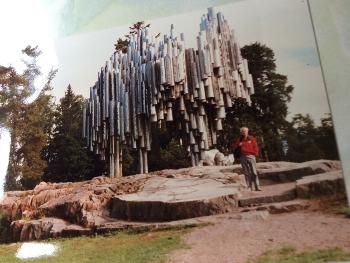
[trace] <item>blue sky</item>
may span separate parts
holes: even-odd
[[[290,58],[290,59],[294,59],[298,60],[302,63],[312,67],[319,67],[320,63],[319,61],[319,57],[317,53],[317,50],[313,47],[301,47],[303,48],[298,48],[292,49],[291,48],[289,52],[286,52],[286,56]]]

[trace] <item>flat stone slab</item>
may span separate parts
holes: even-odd
[[[316,160],[300,163],[288,163],[283,166],[269,169],[260,169],[258,168],[259,178],[272,180],[276,182],[290,182],[295,181],[302,178],[302,177],[339,170],[341,169],[340,163],[339,161],[325,160]]]
[[[290,183],[286,183],[274,185],[264,186],[262,187],[262,191],[258,192],[247,190],[243,192],[242,197],[239,198],[239,206],[241,207],[254,206],[258,206],[262,204],[270,203],[283,202],[293,200],[296,198],[296,189],[295,182]]]
[[[334,172],[323,173],[304,177],[296,181],[296,188],[297,196],[301,198],[307,198],[320,196],[327,195],[345,194],[345,186],[342,171],[332,171]]]
[[[204,216],[233,211],[238,206],[239,188],[239,184],[225,184],[214,179],[190,178],[167,178],[155,176],[147,181],[141,191],[133,194],[122,195],[116,196],[111,199],[111,209],[110,216],[115,218],[127,220],[140,221],[169,221]]]

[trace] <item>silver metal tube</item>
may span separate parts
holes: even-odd
[[[120,176],[122,172],[122,158],[121,145],[127,143],[135,149],[139,149],[140,161],[140,172],[148,173],[148,160],[147,151],[151,150],[151,123],[158,122],[158,125],[164,125],[164,121],[170,122],[177,121],[177,127],[182,134],[184,147],[188,148],[191,158],[192,165],[198,165],[198,161],[203,158],[203,151],[216,143],[216,135],[218,130],[222,130],[223,122],[226,116],[226,108],[232,106],[232,97],[242,97],[251,105],[250,95],[254,94],[254,88],[252,76],[249,72],[248,61],[242,58],[238,41],[221,13],[216,14],[211,7],[207,14],[202,16],[200,26],[200,32],[197,38],[197,48],[185,48],[184,35],[176,38],[173,25],[169,36],[163,36],[163,40],[154,41],[148,28],[138,30],[135,34],[131,35],[126,53],[115,52],[100,71],[96,83],[90,90],[90,99],[85,101],[83,112],[82,136],[86,139],[89,149],[100,155],[108,164],[110,176]]]

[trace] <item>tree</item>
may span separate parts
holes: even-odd
[[[176,169],[191,166],[189,155],[182,145],[179,144],[179,139],[180,137],[177,131],[175,123],[165,123],[169,127],[167,128],[164,127],[166,126],[158,127],[155,124],[152,128],[152,139],[151,150],[148,155],[149,167],[149,171],[155,171],[165,169]],[[123,145],[123,175],[130,175],[137,174],[138,172],[139,153],[127,145]]]
[[[289,126],[286,138],[288,143],[287,160],[298,162],[308,161],[306,160],[320,159],[324,158],[324,155],[317,143],[317,139],[318,135],[317,129],[313,120],[309,114],[304,115],[300,114],[296,114],[293,118],[290,126]]]
[[[28,93],[26,84],[27,82],[24,76],[16,72],[15,68],[9,67],[0,66],[0,114],[1,128],[6,128],[10,131],[11,137],[10,153],[9,158],[8,168],[5,179],[4,190],[6,191],[18,189],[19,185],[16,179],[17,178],[18,164],[17,159],[15,154],[17,149],[17,144],[18,137],[17,133],[19,132],[17,128],[18,116],[21,108],[24,103],[24,100],[28,97]]]
[[[11,124],[11,119],[13,121],[12,114],[18,112],[19,106],[29,95],[26,86],[27,81],[24,76],[20,74],[12,67],[6,67],[0,65],[0,124],[0,128],[10,128]]]
[[[10,152],[8,167],[5,179],[5,191],[33,188],[33,184],[39,180],[44,165],[40,159],[40,149],[45,142],[47,137],[45,134],[47,128],[45,120],[40,121],[41,118],[45,119],[46,114],[50,112],[50,97],[46,93],[50,88],[51,81],[55,74],[55,71],[51,71],[48,76],[43,90],[35,101],[29,104],[25,102],[32,95],[36,89],[34,85],[34,80],[41,74],[40,69],[37,65],[37,59],[42,52],[36,47],[27,46],[22,52],[25,56],[24,64],[27,66],[23,73],[18,73],[13,67],[8,67],[0,66],[0,113],[1,127],[8,129],[11,135]]]
[[[177,169],[191,166],[189,155],[185,148],[178,142],[181,137],[176,127],[176,123],[172,122],[168,123],[161,127],[153,127],[152,134],[152,150],[149,154],[149,167],[150,171],[162,170],[163,169]]]
[[[123,52],[121,53],[125,53],[127,52],[127,48],[129,40],[128,39],[118,38],[117,42],[118,43],[114,44],[115,48],[116,51],[120,51],[119,50]]]
[[[104,162],[98,160],[96,156],[89,152],[84,143],[81,135],[82,129],[82,111],[84,100],[81,95],[75,95],[70,85],[68,85],[64,98],[61,98],[54,115],[54,128],[53,133],[48,145],[43,149],[42,154],[43,158],[47,161],[47,167],[45,170],[43,178],[46,181],[57,182],[80,181],[90,179],[96,176],[102,175],[104,168]]]
[[[53,111],[54,105],[52,95],[46,94],[51,88],[44,89],[40,93],[37,99],[32,103],[25,106],[25,110],[23,112],[22,121],[20,127],[20,146],[17,152],[17,156],[21,159],[20,172],[20,182],[23,189],[32,189],[41,181],[44,170],[46,167],[46,162],[41,157],[41,150],[47,145],[52,126]]]
[[[127,51],[127,47],[129,42],[130,36],[136,34],[141,30],[145,28],[150,27],[150,24],[145,25],[144,21],[141,21],[137,22],[129,27],[129,34],[127,34],[123,37],[125,38],[118,38],[117,42],[118,43],[114,44],[115,48],[115,51],[122,51],[122,53],[126,53]],[[155,36],[158,37],[159,35]]]
[[[283,158],[282,143],[282,131],[288,123],[286,119],[288,112],[288,103],[291,99],[291,94],[293,90],[293,86],[287,84],[288,81],[287,76],[277,73],[273,49],[259,43],[254,43],[241,48],[242,56],[248,60],[248,67],[253,79],[255,94],[251,96],[252,101],[252,105],[248,106],[247,102],[239,98],[233,100],[233,107],[228,110],[227,119],[224,126],[224,132],[220,135],[219,142],[219,149],[223,149],[223,151],[230,151],[230,145],[232,141],[233,134],[239,135],[239,127],[246,126],[250,128],[250,132],[256,136],[263,152],[263,156],[265,160],[280,160]],[[230,136],[227,139],[222,136]]]
[[[319,135],[317,141],[318,144],[324,154],[324,158],[334,160],[339,160],[339,155],[335,136],[333,123],[332,119],[331,114],[328,113],[324,118],[321,118],[321,126],[319,126],[317,130]]]
[[[317,127],[309,114],[304,115],[300,114],[295,114],[286,134],[286,139],[288,147],[286,158],[287,160],[299,162],[317,159],[328,159],[335,160],[339,159],[335,138],[331,116],[329,114],[325,117],[321,119],[321,125]]]

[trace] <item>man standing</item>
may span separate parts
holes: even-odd
[[[241,136],[233,145],[234,149],[239,149],[240,156],[240,160],[247,185],[253,191],[253,183],[256,191],[261,191],[257,172],[256,167],[256,158],[259,154],[259,149],[256,140],[253,136],[248,135],[248,131],[249,131],[247,127],[240,128]]]

